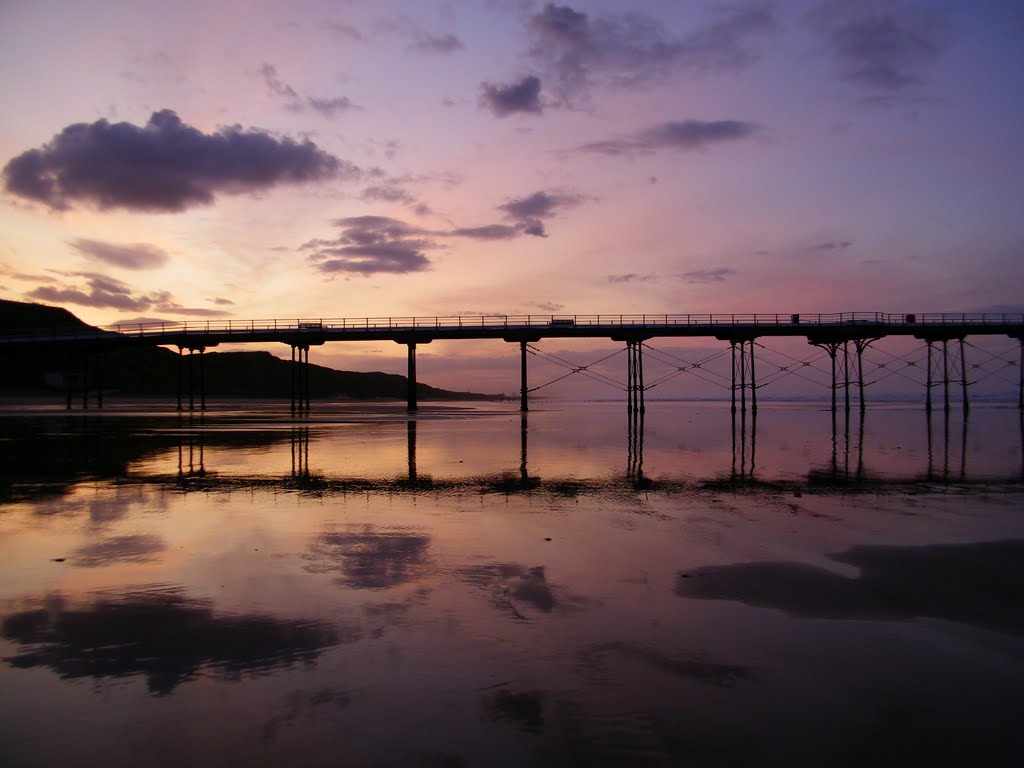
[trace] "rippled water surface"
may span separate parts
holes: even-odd
[[[758,414],[731,414],[726,403],[654,403],[632,420],[621,403],[540,403],[526,416],[505,404],[424,405],[414,421],[395,405],[316,404],[311,417],[296,420],[274,403],[218,404],[205,414],[167,414],[163,404],[71,413],[45,407],[7,407],[0,417],[0,761],[4,765],[656,766],[815,765],[1024,765],[1018,702],[1024,687],[1024,429],[1016,407],[977,405],[968,416],[889,405],[835,416],[815,405],[763,404]]]

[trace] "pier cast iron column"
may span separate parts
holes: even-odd
[[[291,349],[290,374],[290,403],[291,413],[300,415],[307,414],[311,411],[311,394],[309,352],[309,345],[293,344],[289,344]]]
[[[293,416],[296,412],[296,351],[297,347],[291,343],[290,348],[291,357],[289,366],[290,378],[290,409]]]
[[[627,340],[626,344],[627,360],[627,412],[631,414],[634,409],[633,401],[634,393],[633,379],[634,379],[633,367],[632,342]]]
[[[960,337],[959,342],[962,392],[962,405],[965,416],[969,409],[967,369],[967,364],[965,356],[965,350],[964,337]]]
[[[944,409],[947,414],[950,408],[949,397],[949,379],[948,356],[948,340],[943,339],[942,344],[943,381],[944,403]]]
[[[412,413],[418,409],[417,397],[416,362],[416,342],[410,342],[407,344],[408,350],[407,394],[407,410]]]
[[[755,355],[755,338],[749,337],[744,338],[737,336],[731,338],[723,335],[715,337],[721,340],[728,340],[730,347],[731,370],[730,383],[730,404],[732,413],[737,410],[737,389],[739,393],[739,410],[744,413],[747,409],[747,393],[749,388],[750,398],[750,408],[755,413],[757,409],[757,386]]]
[[[309,364],[309,346],[304,346],[299,349],[299,354],[303,356],[302,367],[302,401],[307,415],[312,409],[309,402],[310,386],[309,381],[310,377]]]
[[[206,388],[205,365],[205,348],[199,347],[199,354],[200,378],[200,388],[201,410],[206,411]]]
[[[194,349],[190,348],[189,350],[188,363],[188,375],[189,397],[189,410],[192,411],[195,409],[195,380]]]
[[[407,346],[407,412],[414,412],[418,409],[417,390],[416,349],[418,345],[430,343],[433,339],[425,334],[403,333],[392,339],[397,343]]]
[[[177,380],[177,411],[182,411],[183,370],[184,361],[183,348],[179,346],[178,351]]]
[[[933,349],[931,340],[926,340],[927,354],[926,394],[926,410],[930,412],[932,408],[933,366]]]
[[[736,413],[736,385],[737,373],[736,342],[730,339],[731,367],[731,409],[732,413]],[[735,452],[735,444],[734,447],[734,454]]]
[[[508,343],[518,343],[520,348],[520,412],[527,412],[529,409],[528,396],[529,392],[528,383],[528,366],[527,362],[528,344],[540,341],[539,335],[517,333],[517,334],[503,337],[503,340]],[[427,343],[421,341],[418,343]]]
[[[752,406],[752,412],[756,414],[757,410],[756,378],[755,373],[754,350],[754,340],[749,340],[749,356],[750,378],[750,382]]]
[[[626,340],[627,362],[627,410],[632,413],[645,411],[642,348],[643,340]]]
[[[746,371],[747,367],[746,363],[745,346],[743,340],[740,343],[740,380],[741,402],[741,410],[744,414],[746,410]]]
[[[860,338],[854,340],[856,354],[857,376],[859,407],[862,419],[865,408],[863,366],[863,353],[873,341],[879,340],[876,338]]]
[[[521,405],[520,410],[524,412],[528,411],[528,388],[527,365],[527,342],[523,339],[520,343],[521,369]]]
[[[848,414],[850,410],[850,387],[849,362],[848,341],[843,341],[843,367],[844,389],[844,409]]]
[[[640,377],[637,390],[640,394],[640,414],[644,413],[647,409],[646,403],[644,401],[646,395],[644,391],[645,389],[643,382],[643,341],[637,341],[637,369],[640,373]]]

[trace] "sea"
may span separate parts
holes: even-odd
[[[926,411],[920,403],[886,403],[832,412],[827,403],[760,402],[757,413],[720,402],[649,401],[636,413],[623,402],[537,401],[523,414],[516,403],[425,403],[410,417],[403,404],[314,401],[310,413],[292,414],[287,402],[211,400],[206,411],[177,412],[165,402],[108,400],[103,410],[34,402],[0,403],[0,766],[24,766],[915,766],[1024,766],[1024,445],[1024,421],[1015,401]]]

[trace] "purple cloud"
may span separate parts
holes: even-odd
[[[505,84],[497,84],[485,83],[481,85],[482,92],[481,103],[497,117],[504,117],[514,113],[541,114],[543,110],[540,100],[541,80],[535,76],[528,76],[516,82]]]
[[[221,310],[184,307],[174,301],[169,291],[156,291],[143,294],[135,293],[131,287],[120,281],[101,274],[82,272],[71,275],[85,280],[85,285],[42,285],[27,293],[26,297],[61,305],[65,304],[141,312],[152,310],[182,315],[215,317],[229,314]]]
[[[735,274],[736,270],[726,267],[715,267],[717,268],[695,270],[683,273],[679,277],[685,282],[692,284],[706,284],[722,282],[727,278]]]
[[[708,21],[681,38],[666,38],[663,23],[638,11],[621,14],[592,15],[569,7],[549,3],[529,20],[529,31],[533,39],[531,55],[544,66],[560,99],[569,104],[585,94],[594,83],[622,86],[634,86],[679,70],[703,71],[727,71],[741,69],[757,61],[758,55],[751,45],[753,39],[777,28],[774,11],[760,3],[731,7],[717,13]]]
[[[524,234],[542,237],[547,237],[543,219],[553,216],[565,209],[577,206],[585,199],[579,194],[539,191],[522,198],[517,198],[498,206],[499,210],[503,211],[506,217],[514,221]]]
[[[616,156],[643,154],[665,149],[682,151],[703,150],[714,144],[745,139],[755,135],[759,129],[755,123],[733,120],[704,121],[689,119],[681,121],[669,121],[636,133],[581,145],[576,148],[578,152]]]
[[[208,135],[184,123],[172,110],[156,111],[143,128],[124,122],[112,124],[105,120],[68,126],[43,147],[27,151],[9,161],[2,172],[8,192],[62,210],[78,203],[89,203],[102,209],[117,208],[145,211],[175,212],[212,203],[217,193],[233,194],[259,191],[279,184],[312,182],[358,174],[358,168],[325,152],[308,140],[297,142],[289,138],[277,138],[263,131],[230,126]]]
[[[807,18],[824,40],[835,62],[841,79],[867,87],[877,92],[896,92],[921,83],[927,70],[944,52],[951,40],[950,24],[941,10],[889,0],[865,0],[861,2],[830,0],[809,12]]]
[[[539,191],[525,197],[512,200],[497,207],[512,222],[507,224],[496,223],[469,227],[454,227],[447,229],[431,229],[413,225],[393,217],[370,215],[337,219],[331,222],[342,230],[338,238],[312,239],[303,244],[299,250],[309,252],[307,259],[318,271],[325,273],[349,273],[361,275],[380,273],[400,274],[428,270],[431,265],[427,252],[443,247],[443,240],[451,238],[466,238],[489,241],[507,240],[526,235],[546,236],[542,218],[552,216],[564,209],[579,204],[584,198],[572,193]]]
[[[280,97],[284,100],[286,109],[296,113],[311,109],[329,119],[344,111],[357,108],[355,104],[346,97],[322,98],[301,95],[291,86],[281,81],[274,66],[264,62],[260,70],[260,74],[268,90],[273,94]]]

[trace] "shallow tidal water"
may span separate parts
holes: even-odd
[[[968,415],[891,404],[834,416],[818,405],[771,403],[735,418],[726,403],[649,402],[644,417],[629,418],[624,403],[536,403],[524,418],[512,404],[423,404],[413,420],[397,405],[316,402],[309,418],[293,418],[279,402],[214,403],[205,414],[169,413],[165,403],[135,403],[86,412],[27,405],[0,408],[0,765],[545,766],[1024,765],[1019,703],[1024,687],[1024,429],[1016,406],[976,405]]]

